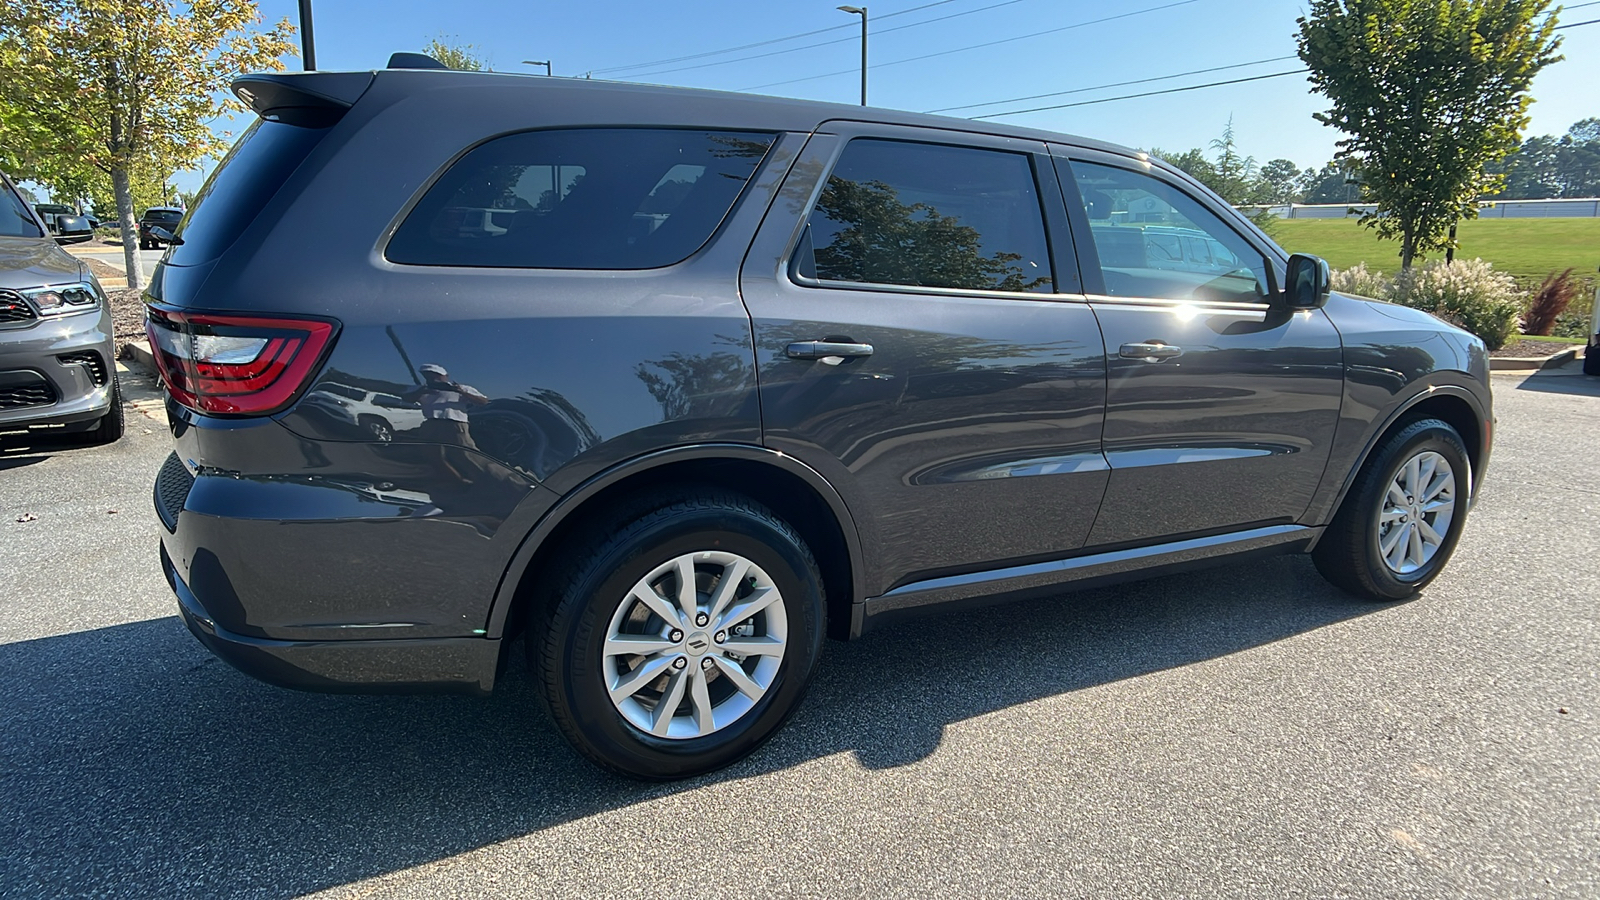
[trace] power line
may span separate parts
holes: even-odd
[[[638,74],[626,77],[637,78],[647,78],[673,73],[748,61],[844,43],[857,41],[855,36],[841,38],[732,59]],[[987,11],[1028,1],[1024,0],[1004,0],[999,3],[898,26],[873,30],[873,36],[877,37],[898,31]],[[844,25],[822,30],[833,31],[842,28],[855,28],[855,25]],[[903,13],[894,13],[876,17],[875,21]],[[910,12],[926,8],[925,6],[902,11]],[[852,73],[860,70],[852,68]]]
[[[636,64],[611,67],[593,70],[594,73],[609,73],[633,69],[650,68],[660,65],[665,65],[780,43],[844,29],[854,29],[858,26],[852,24],[843,24],[820,29],[712,51]],[[882,14],[874,17],[875,22],[929,8],[948,4],[957,0],[935,0],[935,1],[895,12]]]
[[[1166,4],[1114,15],[1023,35],[1005,38],[872,65],[870,69],[883,68],[1023,40],[1117,20],[1194,3],[1201,0],[1176,0]],[[753,90],[860,72],[858,68],[844,70],[748,87],[739,90]]]
[[[1155,82],[1198,74],[1203,74],[1295,59],[1296,55],[1290,55],[1234,64],[1205,68],[1135,80],[1104,84],[1060,91],[971,104],[934,109],[926,112],[936,113],[1026,101],[1081,93],[1110,88]]]
[[[1130,99],[1190,91],[1219,86],[1251,82],[1304,73],[1304,68],[1269,74],[1180,87],[1077,102],[973,116],[972,119],[987,119],[1043,111],[1069,108]]]
[[[1586,21],[1557,26],[1554,30],[1561,30],[1600,23],[1600,19]]]

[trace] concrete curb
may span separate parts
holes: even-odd
[[[156,367],[152,352],[147,341],[131,341],[123,344],[120,350],[119,357],[142,369],[148,374],[156,375]]]
[[[1530,371],[1557,368],[1577,358],[1578,352],[1583,345],[1574,345],[1549,357],[1490,357],[1490,371]]]

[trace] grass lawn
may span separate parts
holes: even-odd
[[[1520,276],[1543,276],[1551,272],[1575,267],[1577,275],[1593,275],[1600,264],[1600,218],[1564,218],[1560,219],[1483,219],[1464,222],[1459,226],[1458,258],[1483,257],[1501,271]],[[1367,268],[1392,273],[1399,268],[1398,241],[1381,241],[1372,230],[1358,227],[1356,218],[1344,219],[1282,219],[1273,223],[1274,239],[1288,252],[1306,252],[1324,257],[1333,268],[1346,268],[1365,261]]]

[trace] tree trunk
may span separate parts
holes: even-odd
[[[129,173],[124,163],[114,162],[111,168],[111,176],[125,256],[128,288],[142,290],[145,285],[139,251],[139,239]]]
[[[1402,232],[1401,265],[1402,270],[1409,270],[1412,266],[1416,251],[1416,238],[1414,229],[1410,227],[1405,227]]]

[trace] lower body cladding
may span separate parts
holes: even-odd
[[[177,576],[164,546],[161,552],[163,570],[178,599],[182,618],[191,632],[211,652],[244,673],[271,684],[310,691],[342,693],[408,693],[445,692],[484,695],[491,693],[499,663],[501,641],[484,637],[323,641],[273,640],[236,635],[220,628],[188,586]]]
[[[102,310],[99,314],[79,313],[38,320],[21,329],[0,329],[0,431],[44,427],[70,431],[90,429],[109,411],[113,392],[114,360],[110,314]]]
[[[1284,524],[1138,547],[1091,553],[1071,558],[1034,563],[982,572],[929,579],[904,585],[855,606],[851,634],[860,635],[895,621],[921,616],[933,611],[951,611],[998,602],[1016,600],[1172,574],[1259,557],[1310,551],[1324,528]]]

